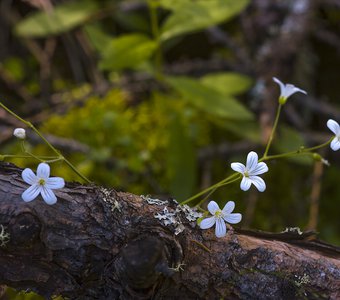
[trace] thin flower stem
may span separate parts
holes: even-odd
[[[190,202],[200,196],[203,195],[212,190],[219,187],[221,185],[222,185],[230,180],[232,180],[238,176],[240,174],[235,172],[235,173],[226,178],[225,178],[219,182],[207,188],[191,197],[180,203],[182,205],[186,204]]]
[[[229,184],[236,181],[240,179],[241,175],[242,174],[237,174],[240,175],[236,178],[225,182],[220,184],[220,185],[217,186],[206,195],[196,206],[196,207],[200,207],[202,203],[204,203],[218,188]]]
[[[267,155],[269,151],[271,145],[275,134],[279,119],[282,107],[282,106],[281,102],[278,107],[278,108],[275,119],[274,123],[269,139],[263,156],[264,158],[268,156]]]
[[[35,159],[41,162],[44,160],[41,159],[37,156],[27,150],[25,146],[25,141],[23,140],[21,144],[22,150],[22,151],[30,156]]]
[[[5,155],[0,155],[4,158],[35,158],[31,156],[33,155],[19,155],[3,154]],[[39,160],[44,161],[46,161],[46,159],[56,159],[56,157],[54,156],[38,156]]]
[[[333,139],[333,136],[331,139],[324,143],[313,147],[307,148],[301,148],[297,150],[281,154],[268,156],[264,157],[259,160],[259,162],[264,161],[281,158],[287,158],[300,155],[310,155],[310,156],[314,155],[314,152],[311,151],[313,151],[324,147],[330,144]]]
[[[0,106],[13,116],[30,128],[40,137],[53,152],[55,152],[60,159],[61,160],[65,161],[66,164],[80,177],[85,181],[89,183],[91,183],[92,182],[88,179],[77,170],[61,153],[50,143],[48,141],[32,123],[27,121],[23,119],[8,108],[3,104],[0,101]],[[32,155],[33,157],[35,156],[30,153],[28,154]]]

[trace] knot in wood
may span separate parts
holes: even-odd
[[[155,284],[160,276],[159,266],[168,264],[164,250],[166,249],[161,239],[151,236],[144,236],[130,242],[122,249],[118,259],[115,261],[115,267],[117,274],[121,279],[124,282],[131,288],[139,290],[140,289],[145,289],[149,288]]]
[[[12,219],[11,223],[9,228],[11,237],[11,243],[22,246],[31,246],[35,240],[39,239],[41,229],[41,225],[39,221],[36,217],[29,213],[23,213],[18,215],[15,219]]]

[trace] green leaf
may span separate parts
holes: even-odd
[[[241,12],[249,2],[249,0],[198,0],[194,1],[185,1],[180,5],[177,3],[174,11],[165,22],[161,29],[161,40],[166,40],[179,35],[190,33],[201,30],[208,27],[216,25],[229,19]]]
[[[207,87],[197,80],[192,79],[187,77],[166,77],[166,81],[186,100],[202,110],[215,116],[220,117],[228,118],[232,120],[252,120],[253,116],[251,112],[247,109],[234,98],[231,96],[227,96],[223,95],[218,91],[212,88]]]
[[[287,126],[280,126],[280,129],[276,135],[273,146],[279,153],[283,153],[292,151],[297,150],[302,146],[304,145],[304,140],[300,133],[294,129]],[[290,160],[297,163],[305,165],[311,165],[313,161],[313,159],[309,156],[305,156],[302,155],[298,156],[294,156],[288,159]]]
[[[190,2],[190,0],[159,0],[159,5],[164,8],[170,10],[177,10],[181,8],[185,2]]]
[[[224,95],[234,95],[242,93],[247,91],[252,85],[252,80],[250,77],[236,73],[229,72],[227,73],[215,73],[204,76],[200,80],[204,85],[208,87],[213,88],[219,92]]]
[[[94,1],[86,0],[84,1],[70,2],[56,6],[52,12],[37,12],[30,15],[18,23],[15,27],[16,34],[27,37],[44,37],[59,34],[70,30],[82,24],[91,18],[95,14],[97,13],[101,6]]]
[[[169,128],[170,137],[169,138],[169,144],[167,154],[167,168],[170,178],[170,191],[173,196],[180,201],[189,197],[192,193],[195,185],[197,169],[196,154],[191,140],[187,132],[187,127],[186,129],[177,115],[171,122]]]
[[[118,70],[126,68],[132,68],[136,67],[150,58],[150,57],[154,52],[157,46],[157,43],[146,36],[141,34],[129,34],[131,35],[126,35],[113,39],[102,52],[102,59],[99,65],[101,69],[106,70]]]
[[[224,120],[215,120],[215,123],[221,127],[224,128],[229,131],[238,136],[249,140],[255,143],[260,143],[261,141],[261,133],[259,125],[256,121],[244,121]]]
[[[97,51],[101,51],[101,50],[106,48],[109,43],[111,42],[112,38],[111,36],[107,34],[100,28],[99,24],[90,24],[84,26],[84,29],[92,45]]]

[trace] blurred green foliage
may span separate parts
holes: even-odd
[[[57,71],[53,69],[52,90],[60,96],[57,106],[63,107],[56,112],[48,109],[51,103],[45,102],[35,103],[39,109],[48,108],[39,129],[44,133],[73,140],[87,146],[86,151],[65,153],[83,174],[98,184],[108,186],[138,194],[170,195],[181,201],[198,191],[204,184],[204,176],[207,169],[211,185],[231,173],[230,162],[235,161],[245,162],[246,152],[236,152],[233,156],[203,155],[209,147],[225,143],[230,147],[233,143],[244,140],[249,142],[260,153],[263,149],[260,126],[255,112],[245,98],[252,98],[250,92],[257,78],[225,70],[196,76],[163,73],[166,52],[175,48],[182,39],[192,38],[193,34],[219,24],[226,26],[248,6],[250,0],[195,0],[101,1],[79,1],[59,2],[51,12],[35,11],[18,20],[13,28],[18,40],[64,38],[73,33],[81,31],[87,39],[88,47],[95,55],[94,73],[105,77],[110,87],[104,95],[98,96],[89,82],[80,84],[69,76],[66,65],[74,62],[63,53],[58,53]],[[286,226],[299,226],[304,228],[308,220],[308,214],[313,162],[307,158],[299,158],[283,161],[274,161],[269,163],[270,172],[264,176],[268,188],[262,195],[251,190],[248,194],[240,191],[238,183],[219,190],[214,194],[213,199],[221,203],[230,199],[237,202],[239,212],[245,212],[250,201],[259,198],[251,226],[258,229],[281,232]],[[340,187],[337,183],[339,167],[331,167],[325,174],[320,219],[321,237],[333,243],[340,243],[338,218],[333,201],[340,193]],[[41,89],[37,61],[31,56],[23,57],[13,54],[1,62],[0,66],[5,73],[25,86],[32,96],[40,95]],[[295,129],[285,125],[280,127],[274,146],[275,151],[280,152],[295,150],[304,144],[304,137]],[[128,76],[146,78],[145,85],[152,84],[156,86],[136,97],[131,84],[131,91],[122,84]],[[52,172],[69,180],[80,180],[65,164],[55,163]],[[31,151],[38,155],[48,155],[52,153],[43,145],[29,146]],[[124,11],[120,5],[138,3],[147,7],[139,11]],[[9,290],[10,299],[42,299],[25,293],[16,294]],[[19,166],[35,168],[37,163],[32,160],[14,159]],[[21,152],[15,141],[1,148],[8,153]],[[223,57],[230,55],[225,49],[219,49],[211,54]],[[181,60],[181,54],[175,51],[170,60]],[[193,47],[190,51],[200,50]]]

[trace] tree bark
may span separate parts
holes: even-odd
[[[0,240],[0,283],[19,289],[30,289],[49,299],[55,294],[74,299],[340,299],[340,249],[317,240],[312,233],[299,233],[297,229],[291,229],[279,234],[248,231],[229,228],[226,238],[216,239],[213,229],[200,230],[193,219],[193,212],[180,206],[172,199],[162,201],[95,186],[86,186],[76,183],[67,183],[65,188],[56,191],[58,202],[51,206],[45,204],[40,197],[28,204],[21,200],[21,193],[28,187],[21,178],[21,170],[12,164],[0,163],[0,223],[4,228]]]

